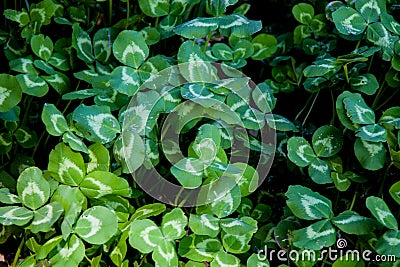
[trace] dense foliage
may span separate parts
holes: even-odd
[[[13,266],[279,266],[398,266],[400,262],[400,171],[400,19],[400,5],[393,0],[321,1],[314,0],[254,1],[228,0],[44,0],[5,1],[1,4],[3,8],[0,27],[0,73],[0,251]],[[156,183],[143,191],[150,170],[155,170],[167,180],[184,188],[171,199],[161,194],[164,187]],[[369,258],[346,259],[337,253],[335,258],[324,252],[329,248],[372,252]],[[313,251],[314,256],[306,259],[291,257],[261,257],[267,251]],[[207,200],[191,205],[185,192],[203,186]],[[173,127],[173,138],[166,138]]]

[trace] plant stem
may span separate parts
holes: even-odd
[[[208,36],[207,37],[206,41],[203,48],[203,53],[205,53],[208,45],[212,37],[213,32],[210,32]]]
[[[391,166],[393,165],[393,162],[391,162],[386,169],[385,173],[384,174],[383,180],[381,182],[380,188],[378,194],[378,196],[382,195],[383,189],[386,181],[387,175]]]
[[[110,0],[108,1],[109,5],[109,12],[108,16],[109,14],[109,20],[108,18],[109,22],[109,26],[113,25],[112,24],[112,4],[113,4],[112,0]]]
[[[130,14],[130,4],[129,0],[127,0],[127,6],[126,17],[125,28],[126,30],[128,26],[128,22]]]
[[[349,84],[350,83],[349,78],[347,64],[344,64],[343,67],[344,71],[347,84]]]
[[[17,266],[20,254],[21,254],[22,248],[24,245],[25,241],[25,237],[23,236],[21,241],[19,245],[16,253],[14,257],[14,259],[11,266],[14,267],[16,267]]]
[[[314,99],[310,107],[310,108],[307,113],[306,116],[303,121],[302,125],[303,127],[310,114],[316,102],[316,98],[317,99],[320,92],[319,90],[316,94]]]
[[[330,92],[332,103],[332,118],[330,124],[333,125],[334,125],[335,120],[336,116],[336,107],[335,100],[333,95],[333,91],[331,89]]]
[[[311,100],[312,98],[312,93],[307,100],[304,106],[298,113],[295,117],[294,120],[297,120],[298,118],[306,108]]]
[[[375,109],[378,110],[381,108],[391,100],[399,91],[400,90],[396,89],[393,94],[389,97],[381,104]]]
[[[353,196],[353,197],[349,210],[351,211],[354,206],[356,200],[357,192],[356,190]]]

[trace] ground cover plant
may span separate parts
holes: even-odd
[[[312,0],[255,1],[235,0],[81,0],[6,0],[1,3],[0,34],[0,220],[0,252],[10,266],[249,266],[399,266],[400,262],[400,100],[400,4],[393,0],[322,1]],[[169,190],[159,177],[179,187]],[[190,192],[198,192],[195,202]]]

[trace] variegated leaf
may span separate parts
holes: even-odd
[[[21,88],[24,93],[34,96],[39,97],[46,95],[49,89],[49,87],[47,83],[42,78],[35,74],[20,74],[16,76],[16,77]]]
[[[192,234],[183,238],[179,243],[178,254],[182,256],[191,260],[200,262],[203,261],[212,261],[217,253],[221,250],[221,242],[217,239],[202,235],[196,235]]]
[[[166,206],[164,204],[158,203],[153,203],[155,204],[150,204],[142,206],[136,210],[134,214],[132,215],[132,219],[136,220],[140,220],[145,219],[152,216],[156,216],[162,213],[166,210]]]
[[[350,7],[342,7],[344,8],[340,8],[332,13],[332,17],[336,27],[339,32],[345,35],[356,35],[360,34],[365,30],[367,26],[367,22],[364,19],[357,11]]]
[[[354,144],[354,151],[356,156],[358,160],[365,169],[370,170],[377,170],[383,168],[385,163],[386,157],[386,149],[382,142],[371,142],[363,140],[358,137]]]
[[[350,187],[351,183],[351,182],[347,177],[347,176],[337,172],[331,172],[331,179],[332,179],[334,183],[336,188],[340,191],[345,191]]]
[[[202,161],[198,159],[194,158],[183,158],[171,167],[171,172],[183,187],[188,188],[195,188],[199,187],[202,183],[204,165]]]
[[[52,104],[45,103],[42,113],[41,117],[43,122],[46,126],[46,129],[48,133],[54,136],[60,136],[65,132],[69,130],[69,127],[65,118],[61,112]]]
[[[287,145],[288,151],[288,155],[289,159],[297,165],[301,167],[304,167],[309,165],[316,157],[313,150],[308,142],[308,141],[301,137],[291,137],[288,141]]]
[[[330,247],[335,243],[336,239],[336,232],[330,221],[326,219],[317,222],[305,228],[301,229],[295,231],[293,243],[296,247],[301,248],[313,250],[319,250],[325,247]]]
[[[35,68],[33,62],[34,61],[30,58],[18,58],[16,59],[10,60],[9,63],[10,69],[15,71],[18,72],[28,74],[38,74],[38,72]]]
[[[113,53],[116,59],[122,63],[126,65],[134,68],[138,68],[145,60],[149,54],[149,49],[142,34],[139,32],[131,30],[125,30],[120,32],[113,44]]]
[[[175,208],[170,212],[164,215],[162,221],[161,226],[161,230],[163,234],[164,237],[168,239],[173,240],[181,238],[186,234],[185,228],[188,222],[188,219],[180,208]]]
[[[206,3],[206,12],[216,17],[218,17],[222,15],[226,12],[226,8],[229,6],[236,4],[239,1],[237,0],[227,0],[221,1],[207,0]]]
[[[333,182],[331,178],[331,170],[327,163],[325,161],[318,158],[315,158],[311,163],[308,168],[308,173],[311,178],[315,183],[320,184],[324,184],[331,183]]]
[[[42,232],[46,232],[50,231],[53,225],[59,218],[63,212],[64,210],[62,204],[58,202],[52,202],[48,204],[35,211],[34,212],[34,217],[29,227],[33,234],[34,233]]]
[[[318,193],[312,191],[309,188],[298,185],[291,185],[285,195],[288,197],[288,200],[286,201],[287,205],[296,217],[307,220],[312,220],[325,218],[328,219],[333,215],[332,210],[332,204],[330,200],[323,196]]]
[[[7,112],[19,103],[22,97],[22,94],[21,89],[17,80],[15,77],[7,74],[0,74],[0,112]]]
[[[109,170],[110,162],[110,156],[108,150],[102,145],[98,143],[91,145],[88,149],[90,161],[86,164],[86,169],[87,173],[89,173],[95,171],[107,171]]]
[[[28,14],[24,8],[22,11],[18,11],[10,9],[6,9],[5,11],[4,9],[4,16],[8,19],[19,23],[19,27],[23,27],[29,24],[30,20],[29,14]]]
[[[359,11],[366,21],[369,23],[377,22],[379,18],[382,13],[386,13],[386,1],[384,0],[358,0],[356,3],[355,8],[356,6],[357,11]]]
[[[135,220],[131,223],[130,227],[129,236],[129,244],[134,248],[138,250],[142,253],[150,253],[162,243],[164,239],[163,238],[162,233],[158,226],[152,221],[148,219],[144,219],[142,220]]]
[[[247,260],[247,267],[270,267],[270,263],[269,263],[268,259],[263,259],[262,257],[260,258],[259,254],[252,254]]]
[[[73,150],[82,152],[87,153],[89,153],[88,149],[85,143],[77,136],[74,133],[70,132],[65,132],[62,138],[64,143],[68,144]]]
[[[189,226],[192,231],[197,235],[204,235],[212,237],[216,237],[220,231],[219,223],[219,219],[210,214],[201,214],[199,215],[195,214],[191,214],[189,218]]]
[[[34,147],[37,143],[38,138],[36,132],[33,131],[29,129],[25,126],[21,126],[14,132],[14,136],[17,142],[24,148],[29,148]]]
[[[78,153],[73,152],[69,147],[62,143],[60,143],[50,152],[48,168],[49,171],[56,180],[63,184],[74,186],[78,186],[81,182],[86,172],[84,161],[82,156]]]
[[[78,266],[84,258],[85,254],[85,246],[83,242],[75,235],[71,235],[71,236],[68,240],[64,241],[57,245],[56,250],[57,253],[49,259],[52,266],[58,267],[71,265]]]
[[[50,194],[50,186],[47,180],[43,176],[42,172],[39,168],[35,167],[29,167],[22,172],[19,177],[17,181],[17,187],[18,195],[20,198],[22,203],[27,207],[31,209],[35,210],[43,205],[48,201]]]
[[[390,187],[389,191],[392,197],[396,202],[400,204],[400,181],[399,181],[395,183]]]
[[[396,219],[383,199],[373,196],[371,196],[367,198],[366,203],[367,208],[369,209],[372,214],[381,224],[390,229],[397,230],[398,230],[398,223]]]
[[[152,254],[152,259],[154,260],[155,264],[156,267],[174,267],[178,265],[178,258],[175,249],[174,243],[171,242],[167,240],[163,239],[160,243],[154,250]]]
[[[361,138],[363,140],[371,142],[385,142],[386,140],[386,129],[383,127],[377,124],[373,124],[369,125],[366,125],[358,129],[356,136]]]
[[[18,196],[11,193],[10,192],[8,188],[0,188],[0,203],[7,204],[17,204],[21,203],[21,201]],[[6,177],[12,179],[11,175],[10,177]],[[3,174],[2,172],[1,174]]]
[[[123,178],[118,177],[112,173],[105,171],[94,171],[85,176],[85,177],[80,184],[80,189],[87,197],[92,198],[99,198],[105,195],[113,194],[122,196],[127,197],[130,195],[130,188],[128,182]]]
[[[288,119],[282,116],[277,114],[273,114],[273,116],[269,116],[267,122],[270,127],[273,128],[278,131],[289,131],[298,132],[298,130],[296,126]]]
[[[219,31],[225,36],[230,36],[230,35],[242,38],[250,36],[255,33],[261,30],[262,26],[261,21],[249,20],[244,16],[240,14],[234,14],[221,17],[218,19],[219,25]]]
[[[368,95],[372,95],[376,93],[377,89],[379,88],[379,84],[376,78],[373,74],[369,73],[362,75],[354,76],[350,78],[350,84],[353,90],[356,90],[364,93]]]
[[[368,26],[367,31],[367,39],[372,43],[377,46],[382,48],[383,53],[382,58],[387,61],[391,60],[393,56],[393,52],[392,43],[393,43],[395,38],[392,36],[390,32],[386,29],[382,23],[378,22],[377,22]]]
[[[123,66],[118,66],[120,67],[115,68],[112,73],[110,79],[111,86],[116,90],[121,93],[129,96],[133,96],[137,91],[139,88],[141,84],[138,72],[135,69]]]
[[[216,254],[214,260],[210,263],[210,267],[218,267],[223,266],[236,267],[240,267],[240,260],[235,256],[227,253],[222,250]]]
[[[71,86],[69,77],[64,74],[60,72],[53,72],[55,73],[49,76],[42,76],[43,79],[52,87],[56,90],[58,94],[62,95],[70,91],[71,88],[69,87]]]
[[[139,5],[144,14],[151,17],[160,17],[168,14],[169,9],[170,5],[170,0],[139,0]]]
[[[5,225],[3,226],[13,225],[22,226],[26,224],[31,220],[33,216],[33,212],[23,207],[15,206],[6,206],[4,207],[0,207],[0,224]]]
[[[353,123],[360,124],[371,124],[375,123],[375,114],[373,110],[369,107],[367,105],[361,95],[357,93],[352,93],[343,99],[343,102],[347,112],[347,115]]]
[[[63,54],[55,52],[56,53],[53,53],[51,58],[48,61],[49,64],[57,68],[62,71],[66,71],[70,70],[70,63],[68,58]]]
[[[342,231],[348,234],[364,235],[370,233],[378,227],[377,222],[372,219],[367,217],[361,216],[357,213],[353,211],[348,211],[343,212],[337,216],[332,219],[332,223]]]
[[[91,244],[104,244],[112,237],[117,233],[118,229],[117,217],[114,212],[105,207],[101,206],[95,206],[91,208],[86,210],[80,217],[76,223],[75,230],[76,234],[80,236],[82,239]]]
[[[202,38],[218,28],[218,24],[219,22],[217,18],[210,18],[200,17],[186,22],[174,28],[174,32],[177,34],[189,39],[198,38]]]
[[[81,28],[78,23],[74,23],[72,27],[73,31],[72,36],[72,46],[76,49],[78,58],[88,63],[92,63],[94,60],[92,42],[90,37],[88,33]]]
[[[211,191],[209,193],[210,197],[212,196],[214,200],[210,205],[212,213],[218,217],[218,218],[222,218],[228,216],[234,212],[238,207],[240,205],[241,197],[240,189],[238,185],[231,186],[230,182],[226,182],[228,183],[223,183],[228,187],[222,188],[211,187]],[[232,188],[228,191],[227,188]],[[223,181],[221,178],[219,180]]]
[[[382,236],[377,242],[375,246],[376,252],[380,254],[381,255],[393,255],[397,257],[398,258],[400,258],[400,231],[396,230],[392,230],[385,232]]]
[[[294,16],[297,21],[303,24],[309,25],[311,22],[314,16],[314,9],[312,5],[305,3],[300,3],[293,6],[292,11],[292,12]]]
[[[318,157],[329,157],[334,155],[340,151],[343,145],[343,141],[342,132],[338,129],[336,127],[332,126],[325,125],[317,129],[314,133],[312,137],[312,141],[313,147],[315,152]]]
[[[340,94],[337,98],[336,103],[336,109],[338,116],[339,119],[343,126],[353,131],[356,131],[359,127],[359,125],[358,124],[353,122],[347,114],[346,107],[343,101],[345,99],[348,97],[353,96],[351,95],[353,94],[348,91],[344,91],[344,92]]]
[[[46,37],[42,34],[37,34],[39,35],[34,35],[31,39],[31,47],[33,52],[40,58],[46,61],[48,61],[50,58],[53,52],[53,43],[51,39],[47,36]]]
[[[93,40],[93,45],[95,58],[100,61],[104,63],[108,62],[111,57],[112,53],[112,43],[113,43],[116,36],[116,32],[114,28],[100,28],[95,34]]]

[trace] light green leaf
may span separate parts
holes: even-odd
[[[269,263],[268,259],[261,259],[263,258],[258,255],[260,254],[253,254],[247,259],[247,263],[246,266],[249,267],[270,267],[270,263]]]
[[[301,248],[313,250],[319,250],[325,247],[330,247],[335,243],[336,239],[336,232],[334,228],[328,219],[326,219],[317,222],[305,228],[295,231],[293,243],[296,247]]]
[[[169,241],[163,239],[159,245],[155,248],[152,254],[152,258],[155,262],[155,266],[160,267],[173,267],[178,266],[178,257],[177,257],[174,244]]]
[[[85,143],[77,136],[71,132],[65,132],[62,138],[64,143],[68,144],[73,150],[82,152],[87,153],[89,153],[88,149]]]
[[[355,4],[357,11],[359,11],[364,18],[367,22],[369,24],[375,22],[377,22],[379,18],[382,13],[386,13],[386,1],[384,0],[357,0]]]
[[[296,20],[301,23],[306,25],[310,24],[314,16],[314,9],[312,5],[305,3],[300,3],[293,6],[292,11],[293,14]]]
[[[33,234],[34,233],[42,232],[46,232],[50,231],[53,225],[59,218],[63,212],[64,210],[62,204],[58,202],[52,202],[42,207],[34,212],[34,217],[29,227]]]
[[[377,124],[372,124],[370,125],[366,125],[358,129],[358,130],[355,136],[359,137],[363,140],[371,142],[385,142],[386,140],[386,129],[383,127]]]
[[[37,34],[39,35],[34,35],[31,39],[31,46],[32,50],[37,56],[46,61],[48,61],[50,58],[53,52],[53,43],[51,39],[47,36],[46,37],[42,34]]]
[[[62,143],[60,143],[50,152],[48,168],[49,171],[55,179],[61,183],[73,186],[78,186],[81,182],[83,178],[86,171],[84,162],[81,154],[73,152],[69,147]]]
[[[339,32],[345,35],[358,35],[362,33],[366,29],[367,25],[366,21],[364,19],[357,11],[350,7],[342,7],[344,8],[340,8],[332,13],[332,17],[336,27]]]
[[[151,17],[159,17],[163,16],[168,15],[170,4],[170,0],[139,0],[139,5],[144,14]]]
[[[219,219],[210,214],[203,214],[199,215],[195,214],[191,214],[189,218],[189,226],[192,231],[197,235],[204,235],[212,237],[216,237],[220,231],[219,223]]]
[[[368,107],[363,98],[360,94],[356,93],[351,93],[353,94],[347,96],[343,100],[344,105],[347,111],[347,115],[353,123],[360,124],[371,124],[375,123],[375,114],[373,110],[369,107]]]
[[[95,171],[107,171],[109,170],[110,162],[110,156],[108,151],[104,146],[99,143],[95,143],[97,144],[90,145],[88,149],[90,161],[86,164],[86,169],[87,173],[89,173]]]
[[[250,217],[244,216],[239,219],[233,218],[227,218],[221,219],[220,224],[220,226],[223,232],[232,235],[241,236],[250,235],[250,236],[256,232],[258,230],[257,225],[257,221]]]
[[[319,184],[323,184],[332,183],[331,174],[331,170],[328,165],[325,161],[318,158],[315,158],[311,163],[308,168],[308,173],[311,178],[315,183]]]
[[[218,17],[222,15],[226,12],[226,8],[229,6],[236,4],[239,1],[237,0],[229,0],[223,1],[207,0],[206,3],[206,9],[207,13],[213,16]]]
[[[162,213],[166,210],[166,206],[164,204],[158,203],[153,203],[155,204],[150,204],[142,206],[143,207],[138,208],[132,216],[132,219],[135,220],[140,220],[145,219],[152,216],[156,216]]]
[[[395,183],[390,187],[389,192],[394,200],[399,204],[400,204],[400,181],[399,181]]]
[[[4,207],[0,207],[0,224],[5,225],[3,226],[13,225],[22,226],[26,224],[31,220],[33,216],[33,212],[23,207],[15,206],[6,206]]]
[[[122,138],[118,138],[114,148],[114,155],[116,155],[118,159],[122,164],[122,165],[126,164],[129,172],[133,172],[139,168],[143,163],[146,155],[145,151],[145,145],[140,135],[132,131],[123,131]],[[121,146],[119,149],[119,145]]]
[[[386,150],[384,146],[381,142],[375,143],[377,142],[371,142],[362,140],[361,138],[357,138],[354,145],[354,151],[356,156],[358,160],[365,169],[370,170],[377,170],[383,168],[385,163],[386,157]]]
[[[212,47],[212,52],[215,57],[221,60],[232,60],[233,58],[233,52],[232,50],[227,44],[223,43],[215,43]]]
[[[51,265],[55,267],[70,266],[78,266],[84,258],[85,254],[85,246],[83,242],[76,235],[72,235],[67,241],[63,241],[56,247],[57,253],[49,259]]]
[[[236,257],[223,251],[219,251],[215,256],[214,260],[210,263],[210,267],[214,267],[227,266],[232,267],[237,266],[235,267],[240,267],[240,260]]]
[[[23,92],[29,95],[35,96],[37,97],[41,97],[47,94],[49,87],[47,83],[42,78],[35,74],[20,74],[16,76],[16,77],[21,88]]]
[[[192,20],[186,22],[174,28],[173,31],[177,34],[189,39],[198,38],[202,38],[214,31],[218,28],[219,20],[216,18],[209,18],[199,17]]]
[[[315,152],[318,157],[329,157],[334,155],[340,151],[342,147],[343,143],[343,139],[341,131],[335,127],[326,125],[317,129],[314,133],[312,137],[312,141],[313,147]]]
[[[185,228],[188,222],[188,220],[181,208],[175,208],[170,212],[164,215],[162,221],[161,226],[161,230],[163,234],[164,237],[173,240],[182,238],[186,233]]]
[[[222,218],[230,215],[237,209],[240,204],[241,198],[240,188],[238,185],[234,185],[230,191],[226,189],[230,187],[224,188],[212,188],[210,194],[210,195],[214,197],[214,200],[211,204],[211,210],[218,218]],[[230,186],[229,182],[225,185]],[[220,179],[222,182],[221,178]]]
[[[370,233],[378,227],[377,222],[372,219],[367,217],[361,216],[357,213],[353,211],[347,210],[332,219],[332,223],[342,231],[348,234],[365,235]]]
[[[330,200],[323,196],[318,193],[312,191],[309,188],[298,185],[291,185],[285,195],[288,197],[288,200],[286,201],[287,205],[296,217],[307,220],[312,220],[325,218],[328,219],[333,215],[332,210],[332,204]]]
[[[304,167],[309,165],[316,157],[308,141],[301,137],[291,137],[288,141],[287,145],[288,151],[288,156],[290,160],[300,167]]]
[[[116,234],[118,230],[117,217],[114,212],[105,207],[101,206],[95,206],[91,208],[84,211],[76,223],[75,230],[76,234],[80,236],[82,239],[91,244],[103,244],[107,242],[110,238]]]
[[[171,172],[183,187],[188,188],[195,188],[199,187],[202,183],[203,170],[204,166],[202,161],[198,159],[192,158],[183,158],[171,167]]]
[[[69,127],[65,118],[61,112],[52,104],[45,103],[42,113],[41,117],[43,122],[46,126],[46,129],[48,133],[54,136],[60,136],[65,132],[69,130]]]
[[[85,137],[87,139],[94,142],[99,142],[103,144],[107,143],[113,140],[120,131],[120,125],[118,121],[111,113],[109,107],[105,106],[99,106],[95,105],[91,106],[87,106],[82,104],[76,108],[73,113],[73,118],[76,127]]]
[[[126,197],[130,196],[130,188],[128,182],[124,178],[120,178],[112,173],[105,171],[94,171],[85,176],[85,177],[80,184],[80,189],[87,197],[92,198],[99,198],[105,195],[113,194],[120,195]]]
[[[347,176],[337,172],[332,172],[331,175],[331,177],[334,183],[336,188],[340,191],[345,191],[350,187],[351,183]]]
[[[22,11],[18,11],[10,9],[5,9],[7,10],[4,10],[4,17],[12,21],[17,22],[19,23],[19,27],[23,27],[29,24],[30,20],[30,19],[29,15],[24,8]]]
[[[72,36],[72,43],[73,49],[74,47],[77,52],[77,54],[78,58],[86,62],[87,63],[92,63],[94,60],[92,43],[89,34],[80,27],[78,23],[74,23],[72,27],[73,31]]]
[[[233,36],[241,38],[248,37],[262,29],[262,25],[261,21],[249,20],[245,16],[238,14],[234,14],[225,16],[219,18],[219,29],[222,35],[227,36]]]
[[[373,196],[371,196],[367,198],[366,203],[367,208],[369,209],[372,214],[381,224],[390,229],[397,230],[398,230],[398,224],[396,220],[396,219],[383,199]]]
[[[193,234],[183,238],[179,243],[178,252],[179,255],[194,261],[199,261],[197,262],[206,261],[212,261],[217,253],[221,250],[221,244],[219,240],[202,235],[193,235]]]
[[[57,246],[61,241],[62,243],[62,236],[57,236],[50,239],[40,247],[35,256],[35,258],[39,260],[41,259],[45,259],[52,250],[57,247]]]
[[[116,90],[121,93],[129,96],[133,96],[137,91],[139,89],[140,83],[140,79],[138,73],[135,69],[127,67],[122,66],[118,66],[120,67],[115,68],[112,73],[110,79],[111,86]]]
[[[370,74],[372,73],[367,73],[367,74],[356,76],[351,77],[350,80],[350,84],[353,90],[355,90],[359,91],[368,95],[372,95],[376,93],[377,89],[379,88],[379,84],[375,76],[376,75]]]
[[[298,130],[296,126],[288,119],[282,116],[277,114],[273,114],[273,116],[269,116],[267,121],[268,125],[278,131],[289,131],[298,132]]]
[[[116,59],[122,63],[130,67],[137,68],[145,61],[149,54],[149,49],[142,34],[139,32],[131,30],[125,30],[120,32],[113,44],[113,53]]]
[[[260,34],[258,35],[252,39],[252,43],[254,48],[254,51],[251,57],[252,59],[257,60],[263,60],[271,56],[277,51],[278,47],[278,42],[276,38],[272,35],[268,34]]]
[[[16,78],[13,76],[6,74],[0,74],[0,112],[6,112],[10,110],[19,103],[22,97],[22,92],[18,82]]]
[[[52,56],[48,61],[49,64],[57,68],[62,71],[66,71],[70,70],[70,63],[68,58],[64,55],[60,53],[54,52],[52,55]]]
[[[10,194],[9,188],[0,188],[0,203],[7,204],[17,204],[21,203],[21,201],[18,196],[11,193]],[[10,176],[6,177],[4,178],[12,179],[14,179]],[[4,172],[0,172],[3,176],[4,174]],[[2,182],[0,182],[0,183],[4,183]]]
[[[400,231],[396,230],[390,230],[383,234],[383,235],[377,242],[375,246],[375,251],[381,255],[393,255],[399,258],[400,256]]]
[[[19,177],[17,181],[17,187],[18,195],[20,198],[22,203],[27,207],[31,209],[35,210],[45,204],[49,198],[50,194],[50,186],[46,179],[43,177],[42,172],[39,168],[35,167],[29,167],[22,172]]]
[[[156,248],[163,242],[163,238],[161,230],[158,227],[154,222],[148,219],[143,219],[141,220],[135,220],[131,223],[130,227],[129,236],[129,244],[134,248],[138,250],[142,253],[150,253]]]

